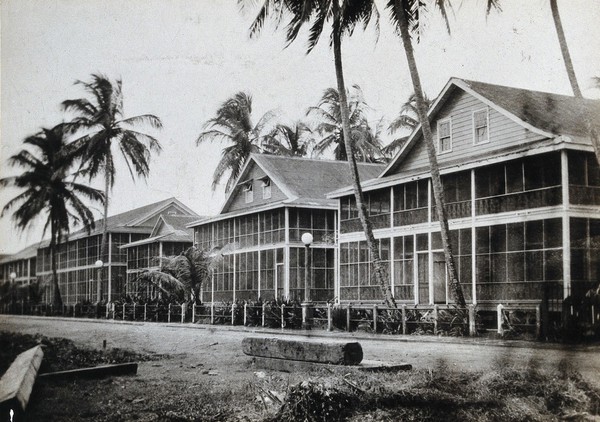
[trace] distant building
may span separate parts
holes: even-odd
[[[326,198],[325,194],[335,188],[350,184],[352,180],[347,162],[252,154],[248,160],[220,212],[216,217],[201,220],[188,225],[194,229],[195,241],[204,250],[233,244],[233,251],[226,252],[214,273],[212,282],[204,287],[203,302],[284,298],[304,300],[305,247],[301,240],[302,233],[311,233],[314,239],[310,249],[310,299],[317,301],[332,300],[335,295],[337,201]],[[374,164],[358,164],[359,173],[362,180],[368,180],[381,173],[385,166]]]
[[[175,198],[164,200],[112,216],[107,219],[109,241],[108,256],[103,257],[103,275],[99,289],[98,282],[98,268],[94,265],[100,257],[102,230],[102,220],[96,221],[96,228],[89,234],[83,230],[72,233],[60,247],[57,257],[59,284],[63,302],[68,305],[88,301],[95,302],[99,300],[112,301],[120,298],[126,291],[127,269],[127,249],[121,248],[123,245],[145,240],[152,233],[161,217],[166,217],[162,221],[171,221],[176,217],[199,217],[195,212]],[[36,276],[44,280],[50,280],[52,275],[48,241],[43,241],[37,251]],[[52,299],[52,292],[48,291],[48,300]]]
[[[589,136],[589,124],[600,120],[600,102],[452,78],[446,85],[429,111],[441,174],[458,273],[467,301],[484,307],[504,303],[536,303],[547,300],[558,305],[569,296],[580,297],[600,282],[600,171]],[[440,304],[451,303],[438,222],[433,201],[428,155],[418,127],[391,163],[374,179],[363,183],[365,198],[396,300],[411,304]],[[363,232],[360,228],[351,187],[332,192],[329,197],[339,200],[340,213],[339,252],[339,279],[335,294],[342,302],[381,301],[382,295],[371,274],[370,259]]]
[[[136,281],[136,277],[144,270],[157,270],[162,266],[162,257],[177,256],[193,245],[193,230],[185,226],[200,217],[196,215],[181,215],[161,214],[155,224],[149,237],[120,246],[121,250],[126,252],[127,258],[126,283],[126,294],[133,297],[139,295],[152,296],[154,292],[149,286],[142,286]]]
[[[37,244],[26,247],[17,253],[10,255],[6,255],[0,258],[0,283],[14,282],[17,288],[21,288],[37,280],[36,271]],[[14,280],[10,277],[13,272],[15,277]],[[22,295],[26,296],[26,292]]]

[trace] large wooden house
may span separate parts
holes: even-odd
[[[444,190],[453,247],[460,281],[468,303],[493,306],[499,303],[538,303],[545,300],[558,304],[569,296],[580,297],[600,282],[600,171],[589,136],[590,124],[600,122],[600,102],[560,95],[494,85],[453,78],[446,85],[430,109],[429,113]],[[451,302],[438,222],[433,199],[427,152],[419,126],[410,136],[405,146],[379,176],[364,183],[363,187],[382,257],[388,268],[392,290],[397,301],[413,304],[446,304]],[[328,196],[339,200],[339,281],[336,285],[336,295],[343,303],[381,301],[382,296],[371,275],[370,260],[350,187],[332,193]]]
[[[297,300],[304,300],[305,254],[306,249],[300,238],[305,233],[312,233],[313,241],[309,249],[310,287],[310,300],[321,301],[333,299],[336,276],[336,251],[337,201],[326,197],[326,193],[337,187],[348,185],[352,180],[347,162],[253,154],[249,157],[235,185],[217,216],[192,223],[196,244],[203,249],[221,248],[229,245],[215,272],[209,285],[204,286],[203,301],[208,302],[286,298]],[[368,180],[381,173],[385,166],[376,164],[358,164],[360,180]]]

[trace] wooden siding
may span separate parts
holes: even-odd
[[[450,117],[452,134],[452,152],[438,154],[439,165],[443,168],[445,163],[460,161],[467,163],[475,159],[480,159],[494,156],[495,150],[517,146],[526,142],[532,142],[544,139],[544,137],[532,132],[464,91],[457,89],[456,95],[449,99],[431,123],[434,140],[437,144],[437,122]],[[400,164],[395,173],[416,171],[429,167],[429,161],[424,143],[419,139],[404,161]],[[489,109],[489,143],[474,144],[473,118],[473,112],[482,109]]]
[[[182,215],[186,216],[190,214],[176,204],[170,204],[167,208],[134,226],[137,227],[148,227],[153,228],[158,220],[160,215],[166,215],[171,212],[176,213],[173,215]]]
[[[245,193],[241,186],[236,186],[233,194],[234,196],[230,202],[228,207],[221,212],[224,213],[259,206],[287,199],[287,195],[271,180],[271,198],[267,199],[263,199],[262,184],[261,178],[265,177],[266,173],[257,165],[253,161],[252,165],[243,181],[248,181],[252,180],[253,186],[253,200],[250,204],[245,202]]]

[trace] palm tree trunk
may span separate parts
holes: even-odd
[[[557,4],[557,0],[549,0],[555,27],[559,41],[560,46],[563,59],[567,73],[574,95],[579,98],[582,98],[582,94],[577,80],[567,44],[558,9]]]
[[[105,270],[108,266],[108,230],[107,226],[108,208],[109,199],[110,179],[109,167],[107,158],[107,163],[105,167],[105,183],[104,190],[105,198],[104,202],[103,213],[102,234],[101,241],[100,260],[102,260],[104,264],[102,268],[98,272],[103,275],[97,282],[102,284],[102,280],[107,275]],[[101,297],[98,297],[98,302],[101,302]],[[99,290],[101,291],[101,287]]]
[[[565,35],[562,25],[557,5],[557,0],[550,0],[550,5],[554,22],[564,63],[571,87],[575,97],[583,98],[574,69]],[[596,129],[590,124],[589,131],[592,144],[598,162],[600,165],[600,138]]]
[[[63,304],[58,280],[57,265],[57,251],[58,247],[57,243],[54,220],[51,224],[51,239],[50,243],[51,263],[51,267],[54,292],[53,293],[53,303],[56,308],[62,308]]]
[[[391,308],[397,308],[397,306],[388,281],[389,279],[381,260],[377,241],[374,236],[370,221],[367,217],[367,212],[363,197],[356,161],[352,149],[350,133],[349,112],[346,93],[341,52],[341,36],[338,0],[334,0],[333,5],[334,11],[333,45],[336,77],[339,95],[345,151],[352,175],[354,196],[355,196],[358,213],[366,238],[367,245],[371,255],[371,261],[375,275],[375,279],[379,285],[382,291],[386,305]]]
[[[414,93],[416,98],[417,110],[424,140],[426,145],[430,165],[433,193],[436,205],[437,216],[441,227],[441,238],[444,251],[446,266],[450,283],[450,289],[454,300],[457,305],[462,308],[466,307],[463,291],[457,276],[454,257],[449,239],[449,229],[447,216],[445,208],[445,200],[444,195],[430,123],[428,117],[419,75],[415,58],[408,26],[408,22],[400,0],[396,0],[395,6],[397,10],[402,41],[405,52],[414,89]]]

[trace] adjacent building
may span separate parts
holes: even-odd
[[[37,280],[36,272],[37,244],[29,246],[14,254],[3,256],[0,260],[0,283],[14,283],[16,288],[20,291],[19,296],[26,297],[28,292],[22,290],[24,286],[29,285]]]
[[[600,102],[560,95],[475,82],[454,78],[447,83],[429,112],[444,191],[458,273],[467,301],[482,307],[503,303],[538,303],[542,300],[557,304],[569,296],[582,296],[600,281],[600,171],[589,136],[590,124],[600,122]],[[451,303],[439,229],[432,192],[428,156],[421,132],[417,127],[397,156],[377,177],[363,184],[370,215],[380,247],[382,259],[386,262],[394,295],[398,301],[411,304],[444,304]],[[338,281],[335,294],[342,303],[380,301],[381,295],[371,275],[370,258],[359,222],[351,187],[332,192],[328,197],[339,201]]]
[[[335,296],[336,262],[337,200],[326,198],[326,193],[337,187],[348,185],[352,180],[347,162],[252,154],[247,161],[235,185],[217,216],[192,223],[196,243],[201,248],[208,250],[229,245],[228,250],[219,261],[210,285],[205,286],[202,299],[206,302],[267,299],[281,299],[304,300],[305,254],[309,250],[309,296],[312,301],[332,300]],[[376,164],[357,164],[361,180],[368,180],[381,173],[385,166]],[[314,239],[307,249],[300,238],[305,233],[310,233]]]
[[[100,257],[102,230],[102,220],[96,221],[96,228],[88,234],[84,229],[73,233],[69,237],[59,248],[57,259],[59,285],[63,301],[67,305],[85,302],[110,301],[118,299],[126,293],[128,249],[120,246],[147,239],[155,229],[160,230],[159,221],[173,221],[179,217],[187,217],[200,218],[195,212],[175,198],[172,198],[144,206],[113,216],[109,216],[107,220],[109,244],[107,257]],[[36,276],[44,280],[49,280],[52,274],[48,242],[44,241],[37,250],[36,265]],[[102,271],[95,265],[99,258],[102,262]],[[48,291],[48,298],[52,298],[52,292]]]

